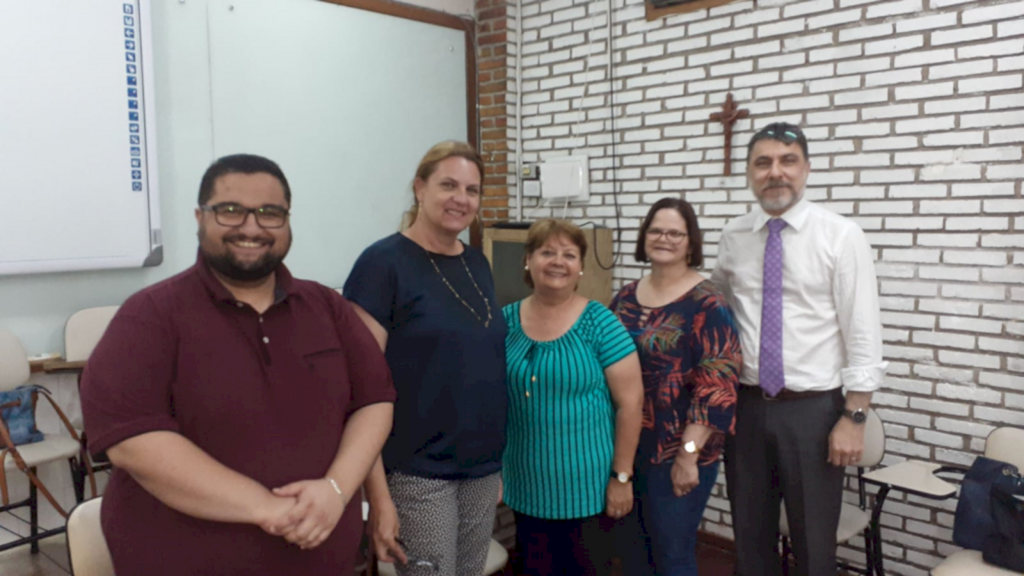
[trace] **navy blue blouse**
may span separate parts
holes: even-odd
[[[344,296],[364,309],[389,332],[385,354],[398,393],[393,429],[382,453],[386,470],[431,478],[453,479],[481,477],[500,471],[504,448],[507,404],[505,350],[506,323],[495,298],[493,280],[487,260],[480,251],[467,245],[462,255],[453,257],[429,252],[402,234],[394,234],[371,245],[359,257],[344,287]],[[488,305],[491,319],[486,327]]]

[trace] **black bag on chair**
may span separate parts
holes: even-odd
[[[995,521],[992,515],[992,486],[996,479],[1004,476],[1004,469],[1009,468],[1013,473],[1017,473],[1017,468],[1004,462],[983,457],[977,457],[963,479],[955,516],[953,536],[954,543],[962,548],[980,551],[984,549],[987,536],[995,531]]]
[[[982,550],[985,562],[1007,569],[1024,573],[1024,480],[1014,467],[1006,464],[1001,475],[993,481],[991,492],[991,506],[994,523],[994,531],[988,535]]]

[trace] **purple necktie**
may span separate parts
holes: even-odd
[[[783,250],[781,232],[787,225],[785,221],[778,219],[772,219],[768,221],[769,234],[765,249],[763,273],[763,295],[761,325],[759,359],[760,388],[773,398],[785,388],[785,378],[783,364],[783,338],[782,323],[783,301],[782,296]]]

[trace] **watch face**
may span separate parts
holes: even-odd
[[[860,424],[866,422],[867,416],[865,412],[859,410],[853,413],[853,419],[855,423]]]
[[[629,482],[629,475],[623,472],[619,472],[617,475],[617,480],[622,483],[626,483]]]

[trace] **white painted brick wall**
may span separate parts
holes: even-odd
[[[875,250],[889,376],[874,402],[890,436],[885,464],[909,458],[966,464],[983,449],[985,436],[998,425],[1024,426],[1024,91],[1024,0],[766,0],[742,2],[647,23],[641,0],[613,0],[614,81],[609,81],[604,0],[524,0],[523,156],[527,163],[566,153],[585,153],[591,157],[592,198],[588,205],[570,208],[570,217],[616,226],[613,191],[618,191],[622,229],[614,287],[640,277],[645,270],[631,259],[640,220],[657,198],[681,195],[694,204],[705,232],[706,263],[713,267],[720,230],[730,219],[749,210],[752,198],[745,181],[745,144],[756,129],[774,120],[799,122],[809,135],[813,170],[807,196],[853,218],[866,230]],[[882,515],[887,566],[892,574],[923,575],[949,552],[954,501],[939,502],[893,494]],[[752,115],[735,126],[731,178],[723,177],[723,126],[708,120],[729,93]],[[704,530],[731,538],[731,517],[719,487],[705,516]],[[561,207],[537,207],[538,198],[525,198],[523,209],[534,217],[561,213]],[[839,551],[845,559],[861,560],[860,539]],[[509,130],[509,146],[514,152],[515,127]]]

